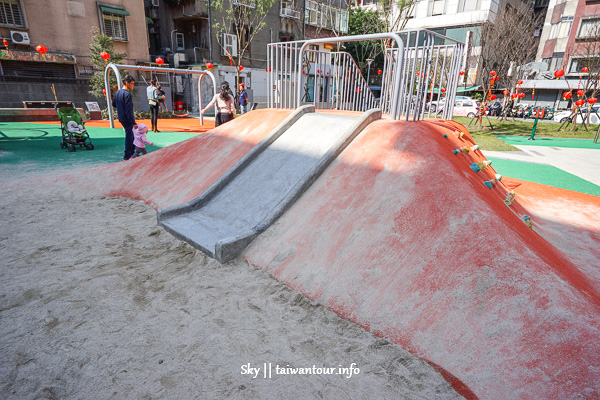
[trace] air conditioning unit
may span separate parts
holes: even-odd
[[[30,44],[30,39],[28,35],[28,32],[16,31],[10,31],[11,40],[13,44]]]
[[[188,63],[188,59],[187,54],[183,53],[175,53],[174,56],[174,61],[175,67],[179,67],[181,63]]]
[[[228,56],[233,57],[238,57],[237,42],[237,35],[225,34],[224,32],[222,39],[221,56],[228,57]]]
[[[159,5],[159,0],[151,0],[151,5],[155,7],[158,7]]]

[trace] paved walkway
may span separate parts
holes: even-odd
[[[581,178],[596,185],[600,186],[600,144],[597,149],[570,148],[562,147],[524,145],[515,145],[521,150],[520,152],[512,151],[503,152],[499,151],[482,151],[487,158],[493,158],[517,161],[536,164],[549,165],[556,167]]]

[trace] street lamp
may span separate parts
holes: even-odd
[[[371,64],[374,60],[375,59],[367,59],[368,67],[367,83],[367,87],[369,84],[370,68]]]

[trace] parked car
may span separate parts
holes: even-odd
[[[563,123],[570,119],[572,111],[567,110],[565,111],[559,111],[554,114],[553,120],[557,122]],[[591,113],[590,118],[590,124],[600,124],[600,106],[594,106]],[[588,107],[585,107],[581,109],[582,116],[583,114],[584,119],[588,119],[587,118]],[[577,114],[577,123],[582,123],[582,118],[580,114]]]
[[[426,111],[429,110],[433,113],[435,113],[438,106],[438,104],[440,108],[442,108],[446,101],[445,97],[439,100],[434,100],[427,103],[426,102],[425,109]],[[455,96],[455,101],[458,100],[471,100],[475,101],[476,100],[471,97],[467,96]]]
[[[479,102],[474,99],[464,99],[460,100],[455,100],[453,112],[453,116],[465,116],[471,118],[475,117],[479,111]]]

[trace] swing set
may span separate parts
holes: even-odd
[[[217,87],[215,77],[210,71],[190,70],[185,70],[181,69],[143,66],[121,65],[110,63],[105,67],[104,78],[107,106],[111,128],[114,128],[114,112],[112,106],[112,100],[110,96],[110,82],[109,77],[111,69],[114,73],[118,83],[118,88],[122,88],[122,79],[119,70],[131,70],[157,72],[163,72],[177,74],[200,75],[198,82],[198,97],[199,109],[202,109],[202,93],[201,88],[202,80],[207,76],[209,76],[212,82],[214,95],[217,95]],[[203,125],[203,117],[200,113],[200,125]]]

